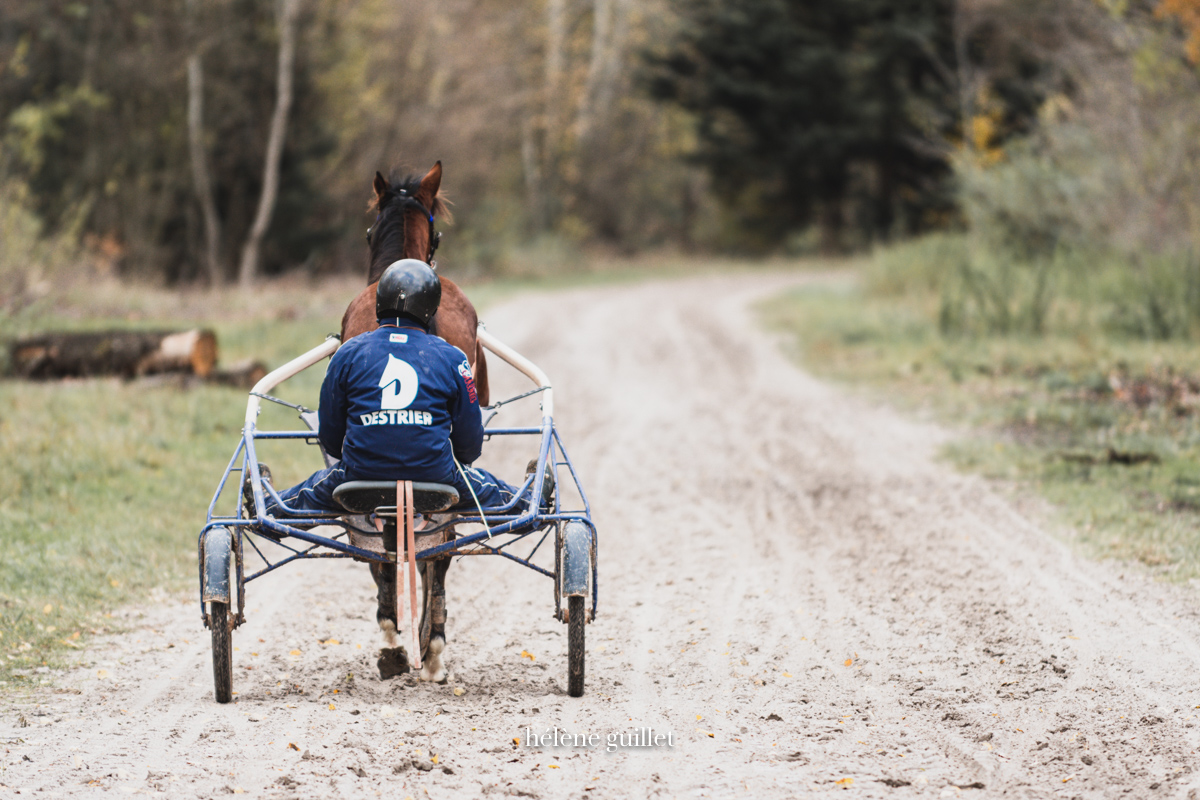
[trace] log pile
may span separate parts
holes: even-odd
[[[218,351],[215,333],[207,328],[183,331],[110,331],[51,333],[16,340],[9,344],[10,372],[18,377],[42,380],[80,377],[119,376],[127,379],[152,375],[172,374],[190,376],[225,385],[249,387],[266,373],[263,365],[255,361],[240,362],[226,369],[217,369]]]

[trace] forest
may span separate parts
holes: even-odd
[[[856,253],[933,233],[944,270],[904,269],[904,280],[934,281],[957,300],[944,311],[946,327],[1044,327],[1055,276],[1100,261],[1135,277],[1152,308],[1141,324],[1157,336],[1188,333],[1200,311],[1200,175],[1200,4],[1193,0],[767,0],[541,0],[537,2],[378,0],[9,0],[0,11],[0,295],[10,308],[31,282],[65,260],[105,273],[164,283],[214,285],[291,272],[315,275],[360,270],[371,176],[397,166],[423,171],[440,158],[457,221],[447,232],[446,262],[469,275],[504,275],[541,259],[553,272],[588,250],[622,256],[651,251],[799,256]]]

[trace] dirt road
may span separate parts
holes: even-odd
[[[954,474],[932,459],[945,434],[813,380],[788,362],[775,341],[755,327],[747,305],[801,278],[764,274],[729,285],[718,277],[525,296],[486,314],[490,330],[540,363],[556,382],[557,417],[594,503],[601,536],[601,606],[589,637],[587,696],[565,696],[565,628],[553,619],[550,580],[494,559],[465,559],[449,572],[449,685],[377,680],[372,584],[364,566],[338,562],[300,565],[250,586],[249,624],[235,633],[235,704],[214,704],[207,639],[194,605],[168,602],[129,611],[131,633],[103,641],[31,703],[2,712],[2,796],[66,797],[161,791],[180,799],[238,793],[267,797],[747,797],[844,796],[881,797],[1193,797],[1200,708],[1200,630],[1194,594],[1080,558],[979,480]],[[529,748],[525,740],[553,730],[595,736],[595,747]],[[648,728],[671,739],[653,748],[608,747],[609,738]],[[484,463],[517,472],[527,453],[485,453]],[[202,510],[180,529],[181,542],[191,540]]]

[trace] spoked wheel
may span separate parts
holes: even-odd
[[[210,622],[212,642],[213,672],[214,678],[215,698],[218,703],[229,703],[232,698],[232,632],[230,624],[230,610],[228,604],[214,600],[210,605]]]
[[[585,662],[585,627],[586,623],[585,598],[581,596],[570,596],[568,602],[568,694],[573,697],[581,697],[584,692]]]

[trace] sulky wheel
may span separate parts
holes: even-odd
[[[229,703],[232,698],[232,635],[229,604],[213,600],[210,605],[210,620],[215,698],[218,703]]]
[[[585,658],[585,627],[586,623],[585,598],[581,596],[570,596],[568,602],[568,694],[573,697],[581,697],[584,692]]]

